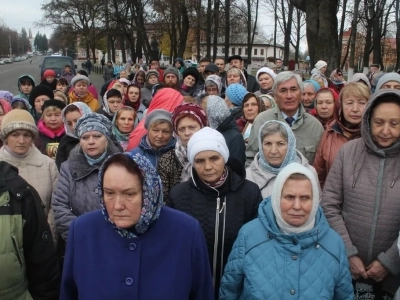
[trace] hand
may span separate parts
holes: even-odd
[[[369,279],[370,278],[377,282],[379,282],[383,280],[388,274],[389,272],[386,267],[383,266],[378,260],[374,260],[366,269],[367,269],[367,274]]]
[[[353,279],[354,280],[358,280],[360,277],[364,279],[367,279],[368,277],[365,267],[361,259],[357,256],[353,256],[349,258],[350,271]]]

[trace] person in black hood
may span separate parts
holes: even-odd
[[[205,235],[211,268],[212,268],[215,293],[217,300],[221,276],[234,242],[241,227],[246,223],[256,218],[258,206],[262,199],[260,191],[257,185],[245,179],[245,168],[234,158],[230,157],[230,152],[223,135],[210,127],[205,127],[195,133],[189,140],[187,152],[189,162],[192,166],[192,175],[190,179],[173,187],[170,193],[170,207],[182,211],[194,217],[199,221]]]
[[[181,90],[185,92],[190,96],[194,96],[198,91],[199,87],[198,86],[198,82],[200,77],[200,73],[199,72],[196,68],[192,67],[190,67],[183,72],[181,83]]]
[[[45,85],[39,85],[35,87],[34,87],[31,92],[29,96],[29,103],[31,106],[31,110],[30,112],[35,120],[36,124],[40,120],[42,112],[41,108],[44,102],[53,98],[54,97],[53,90],[49,87]]]
[[[235,67],[239,69],[244,73],[247,83],[247,91],[254,93],[260,89],[260,87],[256,79],[253,75],[247,73],[247,72],[243,67],[243,60],[241,56],[239,55],[233,55],[228,58],[228,64],[229,62],[231,68]]]

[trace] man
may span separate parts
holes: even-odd
[[[273,108],[259,114],[256,118],[252,127],[246,151],[247,164],[252,162],[255,155],[259,150],[259,132],[260,128],[266,121],[273,120],[277,120],[288,123],[292,128],[293,132],[296,137],[296,147],[308,160],[311,165],[314,159],[315,153],[324,130],[321,124],[317,119],[305,112],[304,108],[301,104],[301,99],[303,88],[303,84],[301,78],[292,72],[284,71],[276,76],[272,89],[275,101],[277,105]]]
[[[219,71],[219,75],[221,78],[222,82],[225,82],[226,76],[225,66],[225,62],[223,58],[216,58],[214,62],[217,67],[218,67]]]
[[[210,64],[206,66],[203,73],[204,79],[205,80],[208,76],[213,75],[219,75],[219,69],[217,65],[215,64]]]
[[[160,67],[160,64],[158,60],[153,59],[151,62],[150,66],[150,70],[154,70],[158,72],[159,76],[159,82],[162,83],[164,82],[164,69],[163,71]]]
[[[188,95],[187,93],[181,90],[179,82],[179,72],[175,67],[171,66],[164,71],[164,81],[165,87],[168,87],[174,89],[179,92],[184,96]]]
[[[3,161],[0,164],[0,238],[1,242],[0,253],[0,291],[1,299],[40,299],[57,300],[59,295],[60,275],[59,265],[49,225],[39,196],[35,189],[26,182],[23,178],[18,175],[18,169]]]
[[[112,62],[110,60],[106,62],[108,63],[104,69],[103,78],[104,78],[104,82],[107,82],[113,79],[114,79],[114,70]]]
[[[278,74],[281,72],[285,71],[284,70],[282,66],[283,64],[283,62],[281,58],[276,58],[275,62],[276,68],[276,69],[275,73]]]
[[[87,69],[89,76],[91,72],[91,70],[92,64],[89,57],[88,59],[87,57],[86,64],[86,69]]]
[[[233,55],[228,58],[228,62],[231,68],[234,67],[238,68],[238,69],[242,70],[246,78],[247,84],[247,91],[254,93],[260,89],[259,85],[255,77],[250,74],[248,74],[246,70],[243,67],[243,60],[241,56],[239,55]]]
[[[205,68],[211,63],[211,59],[207,57],[204,57],[199,61],[198,70],[201,76],[200,75],[200,79],[198,83],[200,86],[204,85],[205,81],[204,74]]]

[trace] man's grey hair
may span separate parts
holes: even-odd
[[[302,93],[304,88],[303,86],[303,82],[302,79],[299,75],[294,73],[291,71],[285,71],[278,74],[275,79],[272,88],[273,93],[275,94],[279,85],[292,79],[292,78],[296,79],[296,80],[300,89]]]

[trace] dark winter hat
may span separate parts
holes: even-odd
[[[62,110],[66,107],[66,104],[63,102],[59,100],[54,99],[50,99],[50,100],[45,101],[41,108],[42,112],[44,112],[46,108],[51,107],[49,106],[54,106]]]
[[[200,74],[198,70],[196,69],[198,68],[189,67],[191,68],[186,69],[183,73],[183,79],[184,79],[188,76],[190,75],[194,77],[195,79],[195,83],[197,83],[200,77]]]
[[[34,107],[34,103],[36,98],[40,96],[48,96],[48,99],[52,99],[54,96],[53,92],[50,87],[49,87],[45,85],[39,85],[35,87],[34,87],[31,92],[29,96],[29,104],[33,107]]]
[[[213,73],[217,73],[219,72],[219,68],[214,64],[211,64],[207,65],[204,71],[204,73],[210,72]]]
[[[232,62],[231,61],[236,59],[237,60],[243,61],[242,57],[239,55],[233,55],[228,58],[228,63]]]
[[[159,77],[159,72],[155,70],[150,70],[146,73],[145,80],[148,81],[149,77],[153,75],[155,75],[158,79]]]
[[[171,66],[167,68],[164,72],[164,80],[167,74],[174,74],[178,79],[179,77],[179,72],[175,67],[171,67]]]

